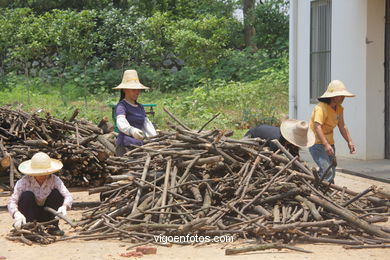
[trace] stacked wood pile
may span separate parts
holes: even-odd
[[[128,152],[126,156],[131,157],[133,161],[129,166],[130,172],[111,177],[112,183],[95,189],[90,189],[90,193],[101,192],[107,199],[99,206],[83,212],[83,218],[78,224],[79,228],[77,236],[64,238],[102,239],[115,238],[136,242],[162,244],[154,238],[162,236],[185,236],[189,234],[203,236],[230,235],[243,238],[257,238],[261,243],[272,242],[280,248],[280,244],[293,243],[299,241],[323,242],[353,245],[382,246],[390,241],[390,229],[372,223],[386,221],[389,213],[389,195],[374,186],[360,193],[321,180],[306,166],[282,147],[277,140],[272,140],[281,149],[275,153],[270,152],[264,145],[265,141],[258,139],[235,140],[228,137],[225,131],[193,131],[183,125],[177,126],[170,124],[177,132],[167,132]]]
[[[191,130],[172,116],[180,126],[170,123],[175,132],[161,132],[157,137],[146,140],[143,147],[135,147],[122,158],[110,156],[110,145],[103,139],[99,141],[102,136],[75,120],[61,121],[53,119],[49,116],[43,119],[34,114],[18,114],[8,111],[0,114],[0,132],[3,145],[1,159],[11,157],[11,163],[28,158],[37,145],[29,146],[30,141],[39,141],[39,149],[64,162],[64,172],[76,176],[65,163],[68,155],[71,164],[77,165],[86,158],[90,159],[81,172],[87,173],[88,167],[95,167],[94,174],[100,174],[111,183],[90,190],[90,193],[100,192],[106,199],[98,206],[85,211],[82,219],[78,222],[77,235],[58,239],[63,240],[75,238],[90,239],[116,238],[133,242],[163,244],[163,241],[156,241],[155,237],[196,235],[201,236],[231,235],[243,238],[255,238],[260,242],[282,248],[284,244],[300,241],[336,243],[362,247],[385,247],[390,240],[390,229],[374,223],[386,221],[389,213],[389,192],[373,186],[360,193],[320,180],[316,174],[282,147],[277,140],[272,141],[281,149],[273,154],[265,145],[265,140],[257,139],[236,140],[229,138],[229,132],[217,130],[202,131],[204,126],[198,131]],[[72,155],[84,158],[75,160]]]
[[[0,107],[0,183],[4,189],[12,189],[16,179],[20,177],[16,167],[23,161],[30,159],[35,153],[40,151],[48,153],[50,157],[61,160],[64,165],[63,170],[59,174],[67,187],[84,186],[94,187],[102,185],[109,174],[114,174],[118,164],[113,156],[109,161],[108,159],[114,152],[113,135],[103,135],[101,129],[95,125],[84,120],[75,120],[79,110],[75,111],[69,120],[60,120],[42,112],[28,113],[18,110],[12,110],[6,107]]]

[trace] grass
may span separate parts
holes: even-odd
[[[189,127],[193,129],[198,129],[216,114],[221,114],[209,124],[206,129],[216,128],[234,131],[233,138],[241,138],[250,127],[263,123],[278,125],[281,119],[287,113],[288,105],[287,84],[274,80],[260,80],[244,84],[236,83],[211,83],[203,84],[193,90],[176,93],[164,93],[157,91],[150,91],[140,94],[139,103],[156,103],[155,115],[151,120],[161,129],[167,129],[167,121],[173,121],[163,110],[164,106]],[[110,103],[117,103],[119,96],[119,92],[83,96],[83,90],[72,85],[65,85],[62,89],[58,87],[39,85],[28,88],[26,82],[20,82],[10,89],[0,90],[0,106],[9,105],[14,108],[21,107],[23,111],[32,112],[42,109],[58,118],[68,119],[77,107],[80,111],[78,118],[83,118],[97,123],[105,116],[111,118],[111,112]]]

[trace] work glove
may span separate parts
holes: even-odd
[[[142,140],[144,139],[144,135],[143,131],[135,127],[131,127],[133,128],[130,128],[130,133],[135,139]]]
[[[15,211],[14,218],[15,221],[14,224],[15,229],[19,230],[23,224],[26,224],[26,219],[24,215],[19,211],[17,211],[16,213]]]
[[[59,213],[63,215],[64,216],[66,216],[67,212],[67,210],[66,206],[62,205],[64,206],[59,207],[57,211],[57,213]]]

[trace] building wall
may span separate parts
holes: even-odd
[[[356,98],[346,98],[343,105],[345,109],[344,114],[345,121],[350,131],[353,140],[357,147],[356,155],[350,155],[347,144],[337,129],[335,129],[336,150],[337,156],[362,159],[384,159],[384,103],[383,92],[384,88],[383,75],[384,21],[384,0],[332,0],[332,30],[331,71],[332,79],[341,79],[352,93],[356,94]],[[310,1],[298,1],[297,34],[296,62],[297,66],[296,78],[297,98],[296,96],[297,118],[303,120],[309,120],[311,112],[315,104],[310,104]],[[366,37],[373,43],[366,44]]]
[[[368,0],[367,18],[368,17],[366,42],[367,50],[367,66],[366,97],[367,105],[366,109],[367,117],[367,122],[366,126],[367,136],[366,143],[367,149],[367,159],[384,158],[385,144],[384,117],[385,119],[384,108],[384,56],[384,44],[385,40],[384,36],[385,28],[385,0]]]
[[[343,81],[349,91],[357,96],[353,98],[346,98],[343,103],[344,109],[344,119],[350,131],[351,136],[357,148],[356,158],[366,159],[367,155],[366,138],[367,134],[366,127],[367,118],[366,109],[366,47],[367,9],[367,0],[332,0],[332,30],[331,71],[332,79],[338,79]],[[343,156],[349,156],[349,151],[346,143],[337,129],[335,132],[337,154]]]

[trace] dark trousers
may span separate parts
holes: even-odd
[[[26,191],[21,194],[18,204],[18,208],[21,213],[26,217],[26,222],[32,222],[35,220],[39,222],[45,222],[54,219],[55,215],[51,213],[44,210],[45,205],[46,206],[58,211],[58,207],[62,206],[64,199],[63,195],[56,189],[53,189],[47,198],[43,206],[39,206],[37,205],[34,193],[30,191]],[[58,221],[57,224],[58,226]]]

